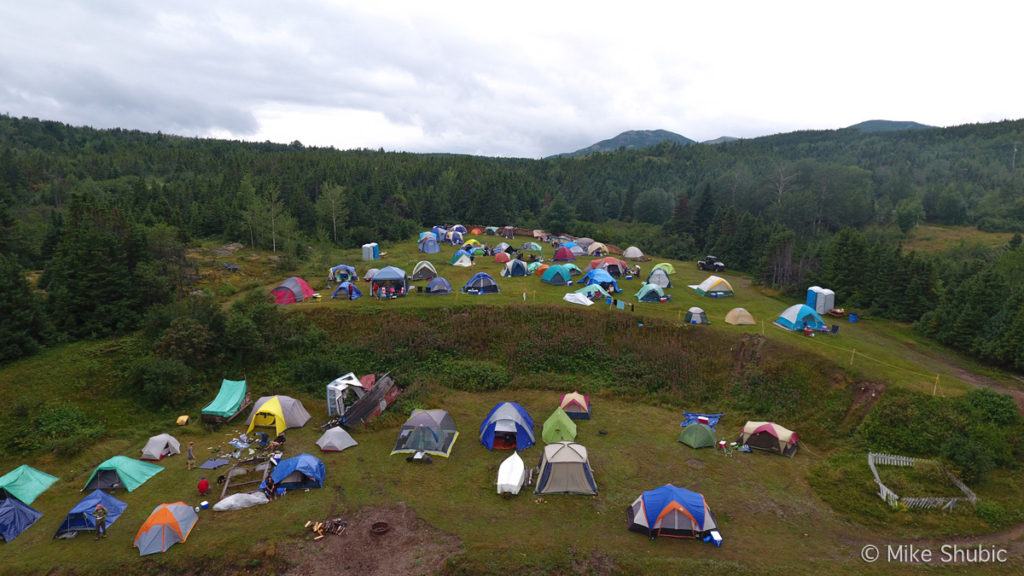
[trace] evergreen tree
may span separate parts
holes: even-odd
[[[0,364],[34,353],[40,346],[46,342],[50,334],[50,328],[44,312],[41,300],[36,296],[26,280],[23,271],[13,258],[0,255]]]

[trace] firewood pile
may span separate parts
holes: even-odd
[[[311,520],[306,522],[305,527],[315,534],[314,541],[319,540],[330,534],[337,535],[341,535],[347,527],[348,523],[341,518],[334,518],[332,519],[327,519],[321,522]]]

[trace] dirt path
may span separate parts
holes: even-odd
[[[908,357],[913,357],[914,361],[922,365],[932,364],[940,366],[957,378],[975,387],[986,388],[1013,398],[1022,414],[1024,414],[1024,389],[1012,386],[988,376],[976,373],[953,362],[947,357],[923,351],[912,344],[904,344]]]

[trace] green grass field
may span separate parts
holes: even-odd
[[[588,447],[600,493],[595,497],[498,497],[494,487],[498,465],[507,454],[487,452],[475,437],[480,421],[495,402],[512,399],[526,406],[539,427],[558,402],[556,391],[514,389],[474,394],[433,385],[417,391],[416,406],[447,409],[462,432],[450,458],[422,467],[388,455],[405,414],[390,413],[373,427],[352,434],[360,445],[343,453],[324,455],[328,484],[321,490],[294,493],[264,507],[231,513],[204,512],[188,542],[158,556],[140,559],[131,544],[134,532],[158,502],[199,502],[195,488],[200,472],[187,472],[182,455],[165,460],[166,470],[131,494],[117,494],[130,508],[100,543],[85,535],[69,542],[50,539],[66,511],[83,495],[79,492],[94,465],[115,454],[136,455],[148,436],[168,430],[184,443],[195,440],[199,458],[243,429],[240,423],[216,431],[172,425],[177,411],[143,409],[119,392],[118,369],[135,342],[127,338],[61,346],[0,369],[0,390],[27,403],[67,399],[106,425],[106,437],[71,459],[45,453],[25,461],[62,478],[34,504],[45,516],[15,541],[0,546],[0,574],[102,573],[114,568],[123,574],[275,573],[280,558],[297,540],[309,538],[302,525],[308,520],[352,513],[359,508],[404,502],[428,523],[459,538],[465,553],[450,560],[449,574],[588,573],[570,560],[595,555],[608,558],[620,573],[785,574],[864,574],[866,565],[857,556],[864,543],[984,533],[991,529],[973,512],[907,514],[890,511],[876,496],[862,454],[840,451],[809,441],[794,459],[758,454],[725,456],[712,450],[694,451],[675,441],[682,409],[704,409],[694,403],[649,405],[607,395],[594,398],[594,419],[580,424],[578,441]],[[771,326],[771,319],[791,302],[757,290],[744,275],[725,274],[738,293],[733,299],[701,299],[685,287],[704,278],[693,263],[675,262],[670,304],[637,304],[635,316],[676,324],[687,307],[698,305],[708,311],[713,326],[685,328],[727,334],[762,331],[770,339],[848,366],[854,348],[852,370],[858,377],[943,394],[957,394],[981,380],[1015,387],[1012,376],[976,366],[948,351],[919,340],[909,327],[869,318],[853,326],[842,319],[840,336],[807,338]],[[194,251],[204,277],[199,286],[227,301],[253,290],[263,291],[294,272],[304,276],[326,298],[290,308],[317,316],[348,306],[366,310],[437,308],[459,305],[530,306],[536,304],[573,307],[560,299],[567,289],[541,283],[537,277],[498,279],[499,264],[482,257],[471,270],[447,265],[452,248],[428,258],[457,290],[474,272],[485,271],[497,277],[503,291],[499,295],[430,297],[422,295],[382,302],[366,297],[354,302],[329,300],[324,276],[329,265],[346,262],[366,271],[356,251],[323,251],[295,269],[279,270],[269,253],[242,251],[231,257],[213,257],[207,245]],[[653,542],[626,530],[625,509],[641,491],[669,482],[702,492],[716,515],[727,543],[720,549],[699,542],[662,539]],[[288,432],[288,453],[319,453],[314,444],[325,411],[322,396],[277,390],[300,397],[314,417],[309,426]],[[1020,474],[999,472],[976,489],[981,497],[1012,507],[1024,499]],[[1020,574],[1023,545],[1019,534],[1008,543],[1016,552],[1012,565],[942,568],[942,573]],[[373,266],[397,265],[409,272],[421,257],[412,241],[384,248],[387,257]],[[723,323],[724,314],[734,306],[746,307],[765,326],[735,327]],[[732,413],[720,425],[720,438],[731,438],[747,415]],[[272,366],[246,374],[257,391],[271,376]],[[906,574],[906,567],[875,565],[873,573]],[[225,261],[239,262],[243,271],[231,275],[218,268]],[[625,281],[622,294],[631,300],[641,282]],[[580,314],[621,314],[596,304]],[[537,464],[539,445],[522,454],[528,465]],[[641,264],[646,273],[660,259]],[[6,462],[3,471],[22,462]]]

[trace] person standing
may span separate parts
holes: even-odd
[[[209,482],[205,476],[199,480],[197,485],[197,489],[201,497],[202,496],[207,496],[210,488]]]
[[[100,503],[97,504],[93,512],[97,532],[96,539],[107,538],[106,529],[107,509]]]
[[[187,464],[187,470],[190,471],[194,469],[195,467],[194,442],[190,441],[187,448],[186,460]]]

